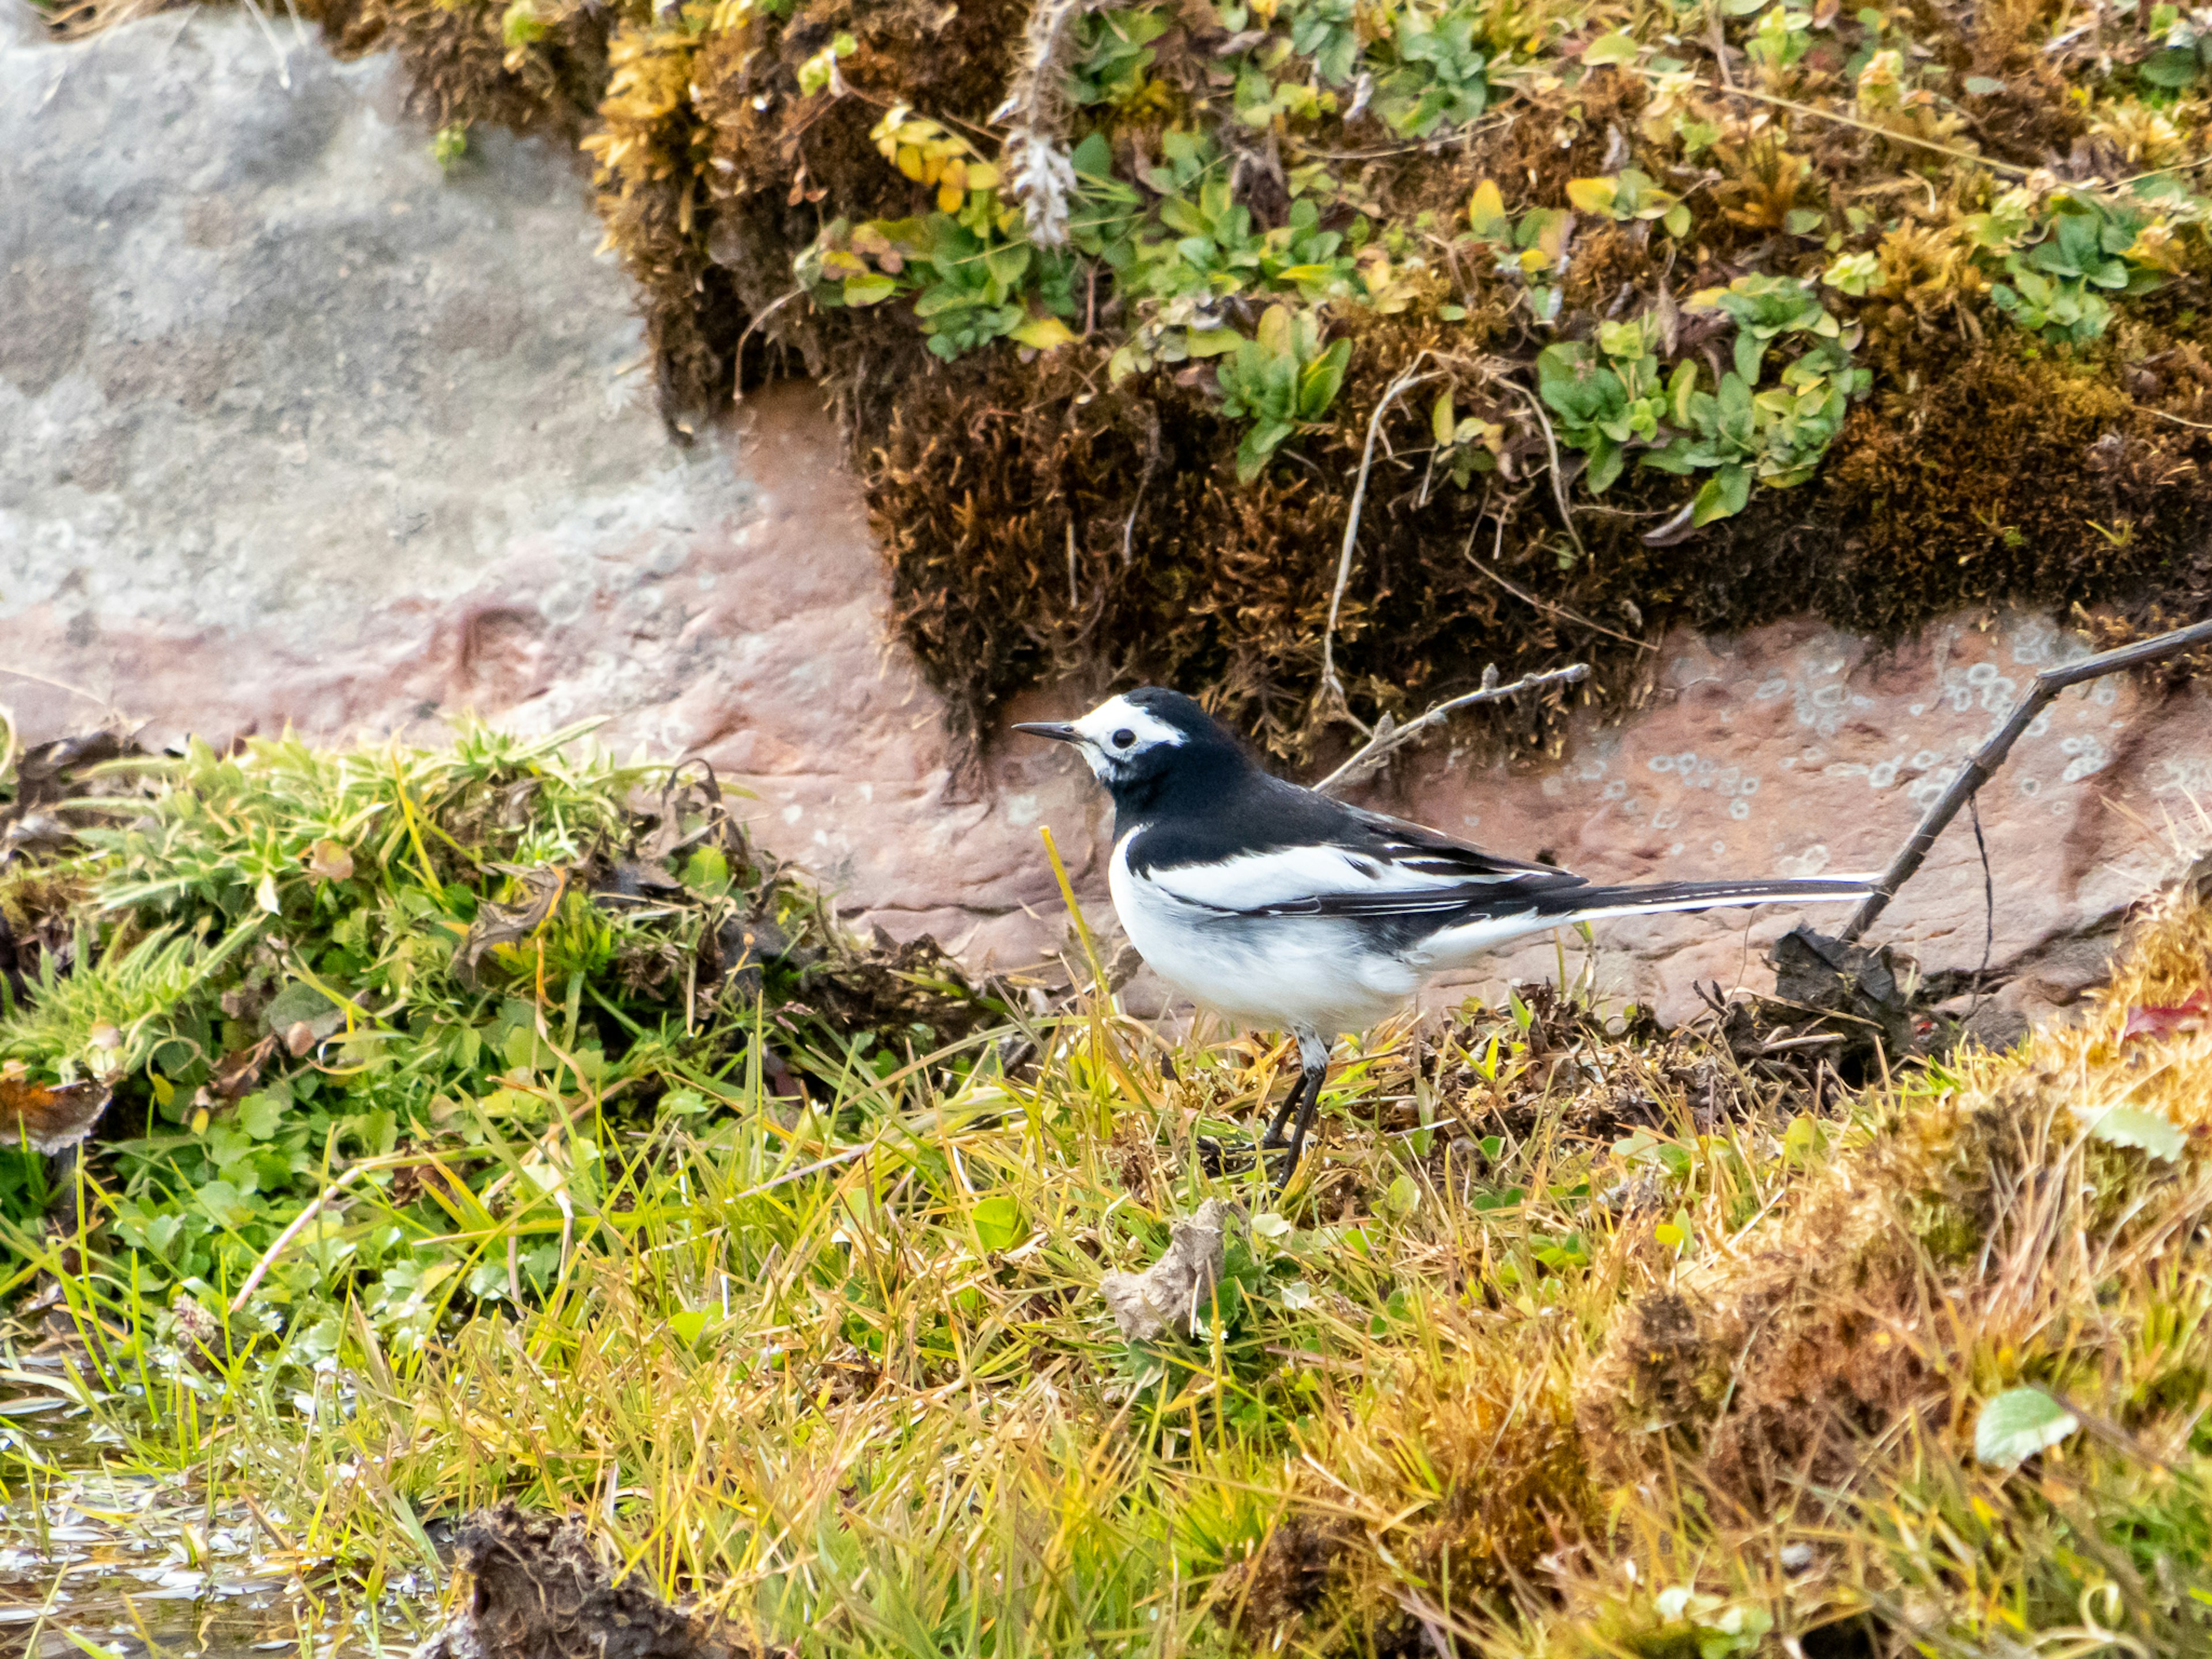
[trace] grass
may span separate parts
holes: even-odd
[[[2109,988],[2079,1025],[1844,1088],[1762,1043],[1591,1011],[1568,983],[1340,1051],[1310,1170],[1279,1201],[1249,1172],[1207,1176],[1200,1139],[1241,1145],[1296,1064],[1281,1048],[1206,1033],[1173,1044],[1079,986],[1056,1014],[860,1042],[792,965],[699,1000],[714,907],[788,881],[732,856],[720,896],[687,884],[643,921],[624,908],[588,959],[567,896],[461,984],[462,902],[519,908],[530,851],[569,872],[620,863],[673,824],[658,867],[682,873],[708,805],[660,809],[656,775],[477,736],[449,755],[319,756],[282,745],[123,775],[77,852],[0,886],[21,933],[30,896],[70,893],[74,969],[55,951],[0,1035],[25,1074],[59,1080],[102,1054],[127,1128],[171,1078],[176,1123],[96,1143],[74,1229],[40,1229],[27,1184],[13,1203],[11,1289],[68,1367],[16,1379],[68,1398],[112,1464],[149,1473],[252,1544],[256,1571],[295,1574],[308,1613],[341,1620],[435,1578],[443,1527],[498,1498],[578,1515],[629,1571],[717,1613],[747,1645],[832,1655],[1254,1652],[1587,1656],[2149,1654],[2199,1650],[2212,1633],[2212,1346],[2205,1225],[2212,1194],[2211,908],[2183,891],[2145,917]],[[362,1012],[226,1101],[172,1053],[270,948]],[[1220,1279],[1185,1330],[1125,1341],[1097,1291],[1103,1272],[1143,1270],[1207,1197],[1234,1206]],[[2016,1462],[1976,1455],[1987,1402],[2030,1389],[2075,1426]],[[248,1264],[347,1170],[362,1172],[318,1211],[234,1314]],[[323,840],[343,840],[362,890],[322,908],[334,880],[305,874]],[[385,917],[341,983],[329,938],[363,909]],[[454,1033],[506,1020],[514,1051],[463,1065]],[[333,787],[391,803],[374,815],[301,812]],[[214,1140],[252,1109],[270,1132],[229,1162]],[[691,955],[639,989],[634,963],[675,939]],[[520,823],[477,808],[537,776]],[[279,905],[222,908],[270,878]]]

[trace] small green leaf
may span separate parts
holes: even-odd
[[[1011,1248],[1026,1234],[1028,1228],[1018,1200],[1010,1195],[996,1194],[978,1200],[972,1212],[976,1235],[985,1249],[1000,1252]]]
[[[2160,88],[2176,90],[2187,87],[2196,79],[2199,67],[2195,52],[2188,48],[2171,48],[2157,53],[2140,65],[2138,74],[2142,80]]]
[[[237,1116],[238,1126],[256,1140],[266,1140],[276,1133],[283,1116],[284,1103],[270,1091],[260,1091],[247,1096],[240,1102]]]
[[[1970,76],[1964,82],[1964,88],[1969,94],[1976,96],[1992,96],[2004,90],[2002,82],[1987,76]]]
[[[2179,1158],[2185,1145],[2185,1136],[2166,1118],[2144,1109],[2115,1107],[2099,1114],[2089,1124],[2087,1131],[2092,1139],[2112,1145],[2137,1148],[2154,1158],[2169,1163]]]
[[[1079,337],[1057,317],[1045,314],[1032,317],[1012,331],[1011,337],[1019,343],[1040,349],[1048,350],[1075,341]]]
[[[680,1342],[689,1346],[696,1344],[703,1332],[709,1315],[708,1310],[700,1309],[688,1310],[673,1315],[669,1321],[670,1328]]]
[[[709,896],[720,896],[729,890],[731,880],[726,855],[719,848],[705,845],[694,849],[686,860],[681,878],[687,888]]]
[[[1991,1467],[2011,1468],[2062,1441],[2081,1427],[2077,1418],[2042,1389],[2022,1386],[2002,1393],[1984,1405],[1975,1428],[1975,1455],[1978,1462]]]
[[[1402,1216],[1409,1214],[1418,1207],[1420,1194],[1418,1185],[1409,1174],[1401,1174],[1391,1182],[1383,1197],[1383,1206],[1395,1215]]]
[[[1639,49],[1633,37],[1625,32],[1616,31],[1599,37],[1584,50],[1581,59],[1585,66],[1594,67],[1612,64],[1634,64]]]
[[[1292,1224],[1285,1217],[1275,1212],[1264,1212],[1252,1218],[1251,1231],[1259,1237],[1271,1239],[1285,1236],[1291,1231]]]

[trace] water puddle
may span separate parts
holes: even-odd
[[[361,1594],[310,1589],[276,1531],[286,1521],[240,1498],[210,1503],[198,1474],[150,1474],[130,1468],[118,1435],[68,1394],[36,1386],[43,1372],[63,1386],[62,1363],[46,1356],[22,1356],[0,1371],[0,1659],[64,1659],[64,1656],[111,1655],[132,1659],[155,1653],[179,1659],[241,1659],[249,1655],[293,1653],[307,1659],[340,1659],[409,1651],[423,1638],[434,1615],[437,1585],[410,1577],[390,1587],[374,1608],[361,1607]]]

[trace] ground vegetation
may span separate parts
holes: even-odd
[[[159,1480],[261,1576],[289,1580],[305,1628],[432,1578],[461,1518],[467,1639],[502,1652],[541,1625],[620,1617],[619,1650],[913,1655],[1096,1652],[1664,1656],[2192,1652],[2212,1634],[2206,1226],[2212,1185],[2212,877],[2203,865],[2139,913],[2110,981],[2073,1022],[1992,1054],[1919,1017],[1879,1045],[1806,1008],[1735,1000],[1680,1030],[1589,997],[1587,942],[1564,938],[1553,980],[1346,1047],[1328,1086],[1311,1167],[1279,1198],[1239,1153],[1297,1070],[1294,1050],[1204,1030],[1175,1042],[1119,1012],[1079,915],[1060,978],[973,988],[917,953],[850,939],[803,886],[749,850],[712,782],[541,742],[469,732],[441,754],[258,744],[231,757],[34,750],[4,787],[0,1095],[21,1134],[0,1188],[15,1362],[5,1380],[88,1422],[97,1457]],[[1190,1299],[1135,1335],[1103,1288],[1182,1253]],[[18,1436],[6,1479],[63,1502],[73,1474]]]

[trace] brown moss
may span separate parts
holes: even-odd
[[[607,34],[619,14],[615,9],[581,4],[557,9],[550,3],[542,9],[543,39],[511,50],[501,37],[507,6],[493,0],[303,0],[301,12],[319,22],[334,51],[345,58],[396,48],[407,78],[409,109],[434,128],[483,123],[520,131],[547,130],[573,137],[592,118],[605,88]]]
[[[2080,1026],[2042,1033],[2022,1053],[1964,1055],[1956,1088],[1912,1097],[1890,1128],[1810,1181],[1794,1206],[1627,1307],[1577,1392],[1577,1424],[1598,1477],[1626,1486],[1660,1474],[1694,1482],[1726,1510],[1718,1519],[1748,1524],[1794,1504],[1844,1504],[1887,1460],[1931,1444],[1958,1446],[1990,1376],[2075,1377],[2169,1432],[2196,1421],[2197,1357],[2178,1349],[2135,1354],[2122,1297],[2170,1277],[2202,1273],[2204,1146],[2212,1141],[2211,1032],[2181,1030],[2156,1042],[2124,1036],[2130,1007],[2182,1005],[2212,988],[2212,915],[2197,890],[2179,890],[2140,927],[2096,1012]],[[2188,1149],[2171,1163],[2082,1134],[2106,1108],[2124,1103],[2185,1131]]]
[[[1537,1580],[1543,1559],[1589,1526],[1594,1501],[1567,1401],[1528,1365],[1525,1351],[1511,1357],[1484,1342],[1454,1358],[1381,1378],[1358,1412],[1325,1431],[1310,1461],[1334,1478],[1310,1483],[1310,1508],[1296,1508],[1251,1560],[1231,1566],[1215,1591],[1216,1604],[1248,1640],[1265,1645],[1291,1625],[1304,1623],[1312,1651],[1384,1654],[1424,1652],[1431,1626],[1504,1602]]]

